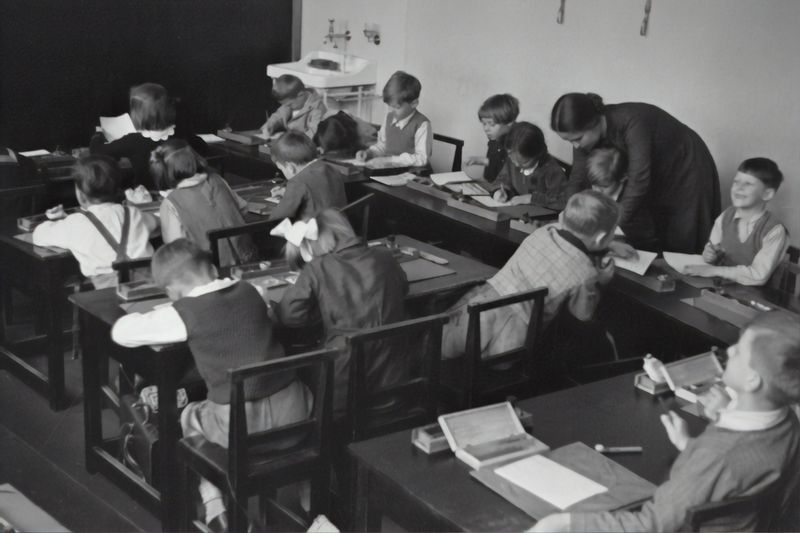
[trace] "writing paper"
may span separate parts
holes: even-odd
[[[615,257],[613,259],[616,266],[643,276],[657,255],[656,253],[646,251],[636,250],[638,257],[635,259],[626,259]]]
[[[664,259],[669,266],[681,274],[684,273],[685,267],[691,265],[707,265],[700,254],[689,254],[670,252],[665,251],[663,254]]]
[[[129,114],[127,113],[114,117],[100,117],[100,127],[107,141],[111,142],[131,133],[135,133],[137,131],[133,123]]]
[[[209,144],[224,142],[226,140],[225,139],[214,134],[200,134],[199,137],[205,142]]]
[[[438,186],[443,186],[447,184],[469,182],[473,181],[467,174],[462,171],[456,171],[458,172],[453,172],[433,174],[430,177],[433,182]]]
[[[512,203],[508,202],[500,202],[494,199],[490,196],[472,196],[471,198],[486,207],[493,208],[503,207],[507,207],[513,205]]]
[[[606,487],[551,460],[540,455],[535,455],[495,469],[495,473],[512,483],[562,510],[590,497],[608,491]]]
[[[408,182],[416,177],[415,175],[407,172],[398,175],[380,176],[370,176],[371,179],[385,185],[394,187],[399,186],[405,186]]]
[[[50,154],[50,152],[44,149],[39,149],[35,150],[27,151],[23,152],[19,152],[21,156],[30,157],[35,157],[39,156],[48,155]]]

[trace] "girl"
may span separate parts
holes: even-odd
[[[273,305],[277,322],[287,326],[301,326],[318,317],[322,320],[326,345],[340,348],[344,346],[343,334],[366,328],[398,322],[404,319],[404,298],[408,290],[407,277],[390,250],[382,247],[367,247],[355,234],[347,219],[336,209],[327,209],[308,221],[292,223],[286,218],[271,233],[287,239],[286,256],[293,268],[303,267],[296,283],[288,288],[279,302]],[[404,348],[393,343],[375,343],[370,350],[373,364],[368,373],[368,380],[378,387],[405,380],[408,369],[408,360]],[[334,412],[336,418],[343,416],[346,404],[350,354],[340,350],[335,363]]]
[[[561,211],[566,203],[566,190],[567,178],[559,163],[548,153],[543,133],[537,126],[527,122],[518,122],[511,127],[505,139],[505,146],[508,156],[496,180],[501,185],[493,194],[494,200],[516,204],[533,204]]]
[[[720,213],[720,190],[717,170],[708,148],[697,133],[660,108],[646,103],[626,103],[606,105],[597,94],[568,93],[558,99],[551,112],[551,127],[559,136],[573,144],[573,163],[568,186],[570,194],[587,187],[588,155],[594,147],[615,147],[627,156],[628,161],[626,190],[620,201],[621,213],[620,225],[624,228],[643,206],[651,214],[660,249],[677,252],[701,253],[716,216]]]
[[[193,241],[207,252],[210,247],[207,235],[208,230],[232,227],[244,224],[243,214],[247,209],[247,202],[237,195],[219,175],[210,172],[205,161],[183,140],[176,139],[167,141],[151,152],[150,167],[159,189],[171,189],[159,208],[163,242],[168,243],[183,237]],[[250,237],[246,235],[230,238],[220,243],[220,262],[221,266],[252,261],[256,256],[256,249]]]
[[[103,133],[96,134],[90,141],[90,153],[110,155],[116,159],[127,158],[132,165],[132,179],[123,184],[122,188],[134,188],[141,185],[150,190],[156,189],[150,173],[149,164],[150,153],[158,146],[175,134],[175,108],[174,103],[163,86],[153,83],[145,83],[130,88],[129,103],[131,120],[137,131],[107,143]]]

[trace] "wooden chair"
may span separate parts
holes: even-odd
[[[249,365],[228,371],[230,378],[230,421],[228,450],[199,436],[185,438],[178,442],[178,456],[184,488],[182,492],[182,530],[187,531],[194,502],[187,496],[196,490],[189,486],[190,472],[194,472],[217,486],[225,495],[230,531],[244,531],[248,529],[247,502],[249,495],[259,495],[262,516],[268,509],[282,509],[275,501],[267,502],[278,488],[307,479],[311,480],[311,517],[327,511],[330,473],[329,463],[331,402],[333,383],[333,357],[336,350],[321,350],[313,352]],[[307,385],[314,395],[314,407],[308,420],[260,432],[248,434],[245,412],[244,382],[255,377],[285,372],[294,371],[308,378]],[[287,449],[275,450],[275,444],[291,437],[303,439],[297,444]]]
[[[445,313],[367,329],[346,336],[347,348],[351,355],[345,423],[346,443],[354,442],[426,424],[435,421],[437,415],[438,387],[441,350],[442,329],[448,318]],[[370,346],[382,342],[406,343],[407,349],[395,355],[409,357],[410,375],[406,381],[384,387],[372,388],[367,384],[372,355]]]
[[[777,488],[779,484],[773,483],[770,487],[752,495],[733,498],[722,501],[706,503],[690,508],[687,512],[683,526],[678,530],[695,532],[704,531],[775,531],[777,518],[774,501],[778,494]]]
[[[797,295],[799,286],[798,281],[800,278],[800,262],[800,248],[789,246],[786,253],[786,258],[777,268],[770,281],[770,285],[774,286],[784,293],[793,295]]]
[[[484,405],[493,401],[500,401],[508,395],[529,396],[534,376],[534,357],[541,339],[544,300],[549,291],[546,286],[494,299],[467,304],[468,324],[465,353],[463,357],[444,361],[442,365],[440,385],[440,399],[449,407],[464,409]],[[482,358],[481,347],[480,319],[482,313],[523,302],[529,302],[533,304],[524,343],[521,347],[497,354],[487,359]]]
[[[341,209],[341,212],[347,216],[354,228],[359,227],[359,231],[357,231],[363,242],[367,242],[368,238],[370,206],[375,196],[375,193],[370,193],[352,202]]]
[[[275,239],[275,252],[283,247],[283,239],[277,239],[270,237],[269,233],[280,221],[263,220],[263,221],[253,222],[227,228],[222,228],[208,231],[207,235],[209,243],[212,262],[218,269],[222,268],[220,261],[220,240],[246,235],[259,234],[269,241]],[[272,247],[270,246],[267,255],[272,255]],[[233,265],[224,265],[227,268]],[[265,257],[262,259],[269,259],[269,257]]]
[[[126,283],[132,281],[132,275],[134,271],[146,269],[150,268],[152,257],[144,257],[146,258],[131,259],[120,261],[115,261],[112,265],[112,269],[117,272],[119,283]]]
[[[453,171],[460,171],[462,168],[463,151],[464,141],[456,138],[440,134],[434,133],[433,136],[433,141],[439,142],[451,145],[454,147],[454,151],[451,169]]]

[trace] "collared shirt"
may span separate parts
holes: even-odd
[[[788,235],[784,227],[778,224],[764,236],[761,247],[750,265],[724,266],[716,267],[720,276],[744,285],[763,285],[767,282],[777,266],[782,261],[788,245]],[[743,217],[738,208],[733,220],[736,222],[739,241],[742,242],[746,241],[754,229],[756,224],[765,214],[766,210],[748,219]],[[719,245],[723,239],[722,214],[715,221],[708,241],[715,245]]]
[[[386,156],[386,133],[385,128],[381,128],[378,133],[377,143],[369,147],[368,151],[375,157],[380,157],[388,163],[399,166],[424,166],[428,164],[429,158],[432,151],[432,133],[429,121],[424,121],[419,126],[415,132],[414,139],[414,153],[405,153],[393,156]],[[402,130],[417,112],[416,110],[401,120],[394,119],[389,127],[396,127]]]
[[[174,125],[162,130],[139,130],[139,133],[143,136],[147,138],[157,142],[164,141],[168,139],[175,134],[175,127]]]
[[[187,341],[188,336],[187,327],[171,303],[156,308],[146,313],[132,313],[122,317],[114,324],[111,334],[114,341],[122,346],[129,347],[178,343]],[[214,280],[206,284],[194,288],[184,297],[196,297],[230,287],[238,281],[228,278]]]
[[[722,409],[719,413],[719,418],[716,424],[717,427],[734,431],[758,431],[770,428],[778,424],[788,415],[789,407],[783,407],[778,409],[769,411],[745,411],[734,409]]]

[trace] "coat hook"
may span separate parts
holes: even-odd
[[[650,14],[652,5],[652,0],[646,0],[644,10],[644,17],[640,29],[640,36],[646,36],[648,31],[649,21]]]
[[[557,23],[559,24],[563,24],[564,19],[565,7],[566,0],[560,0],[560,6],[557,15]]]

